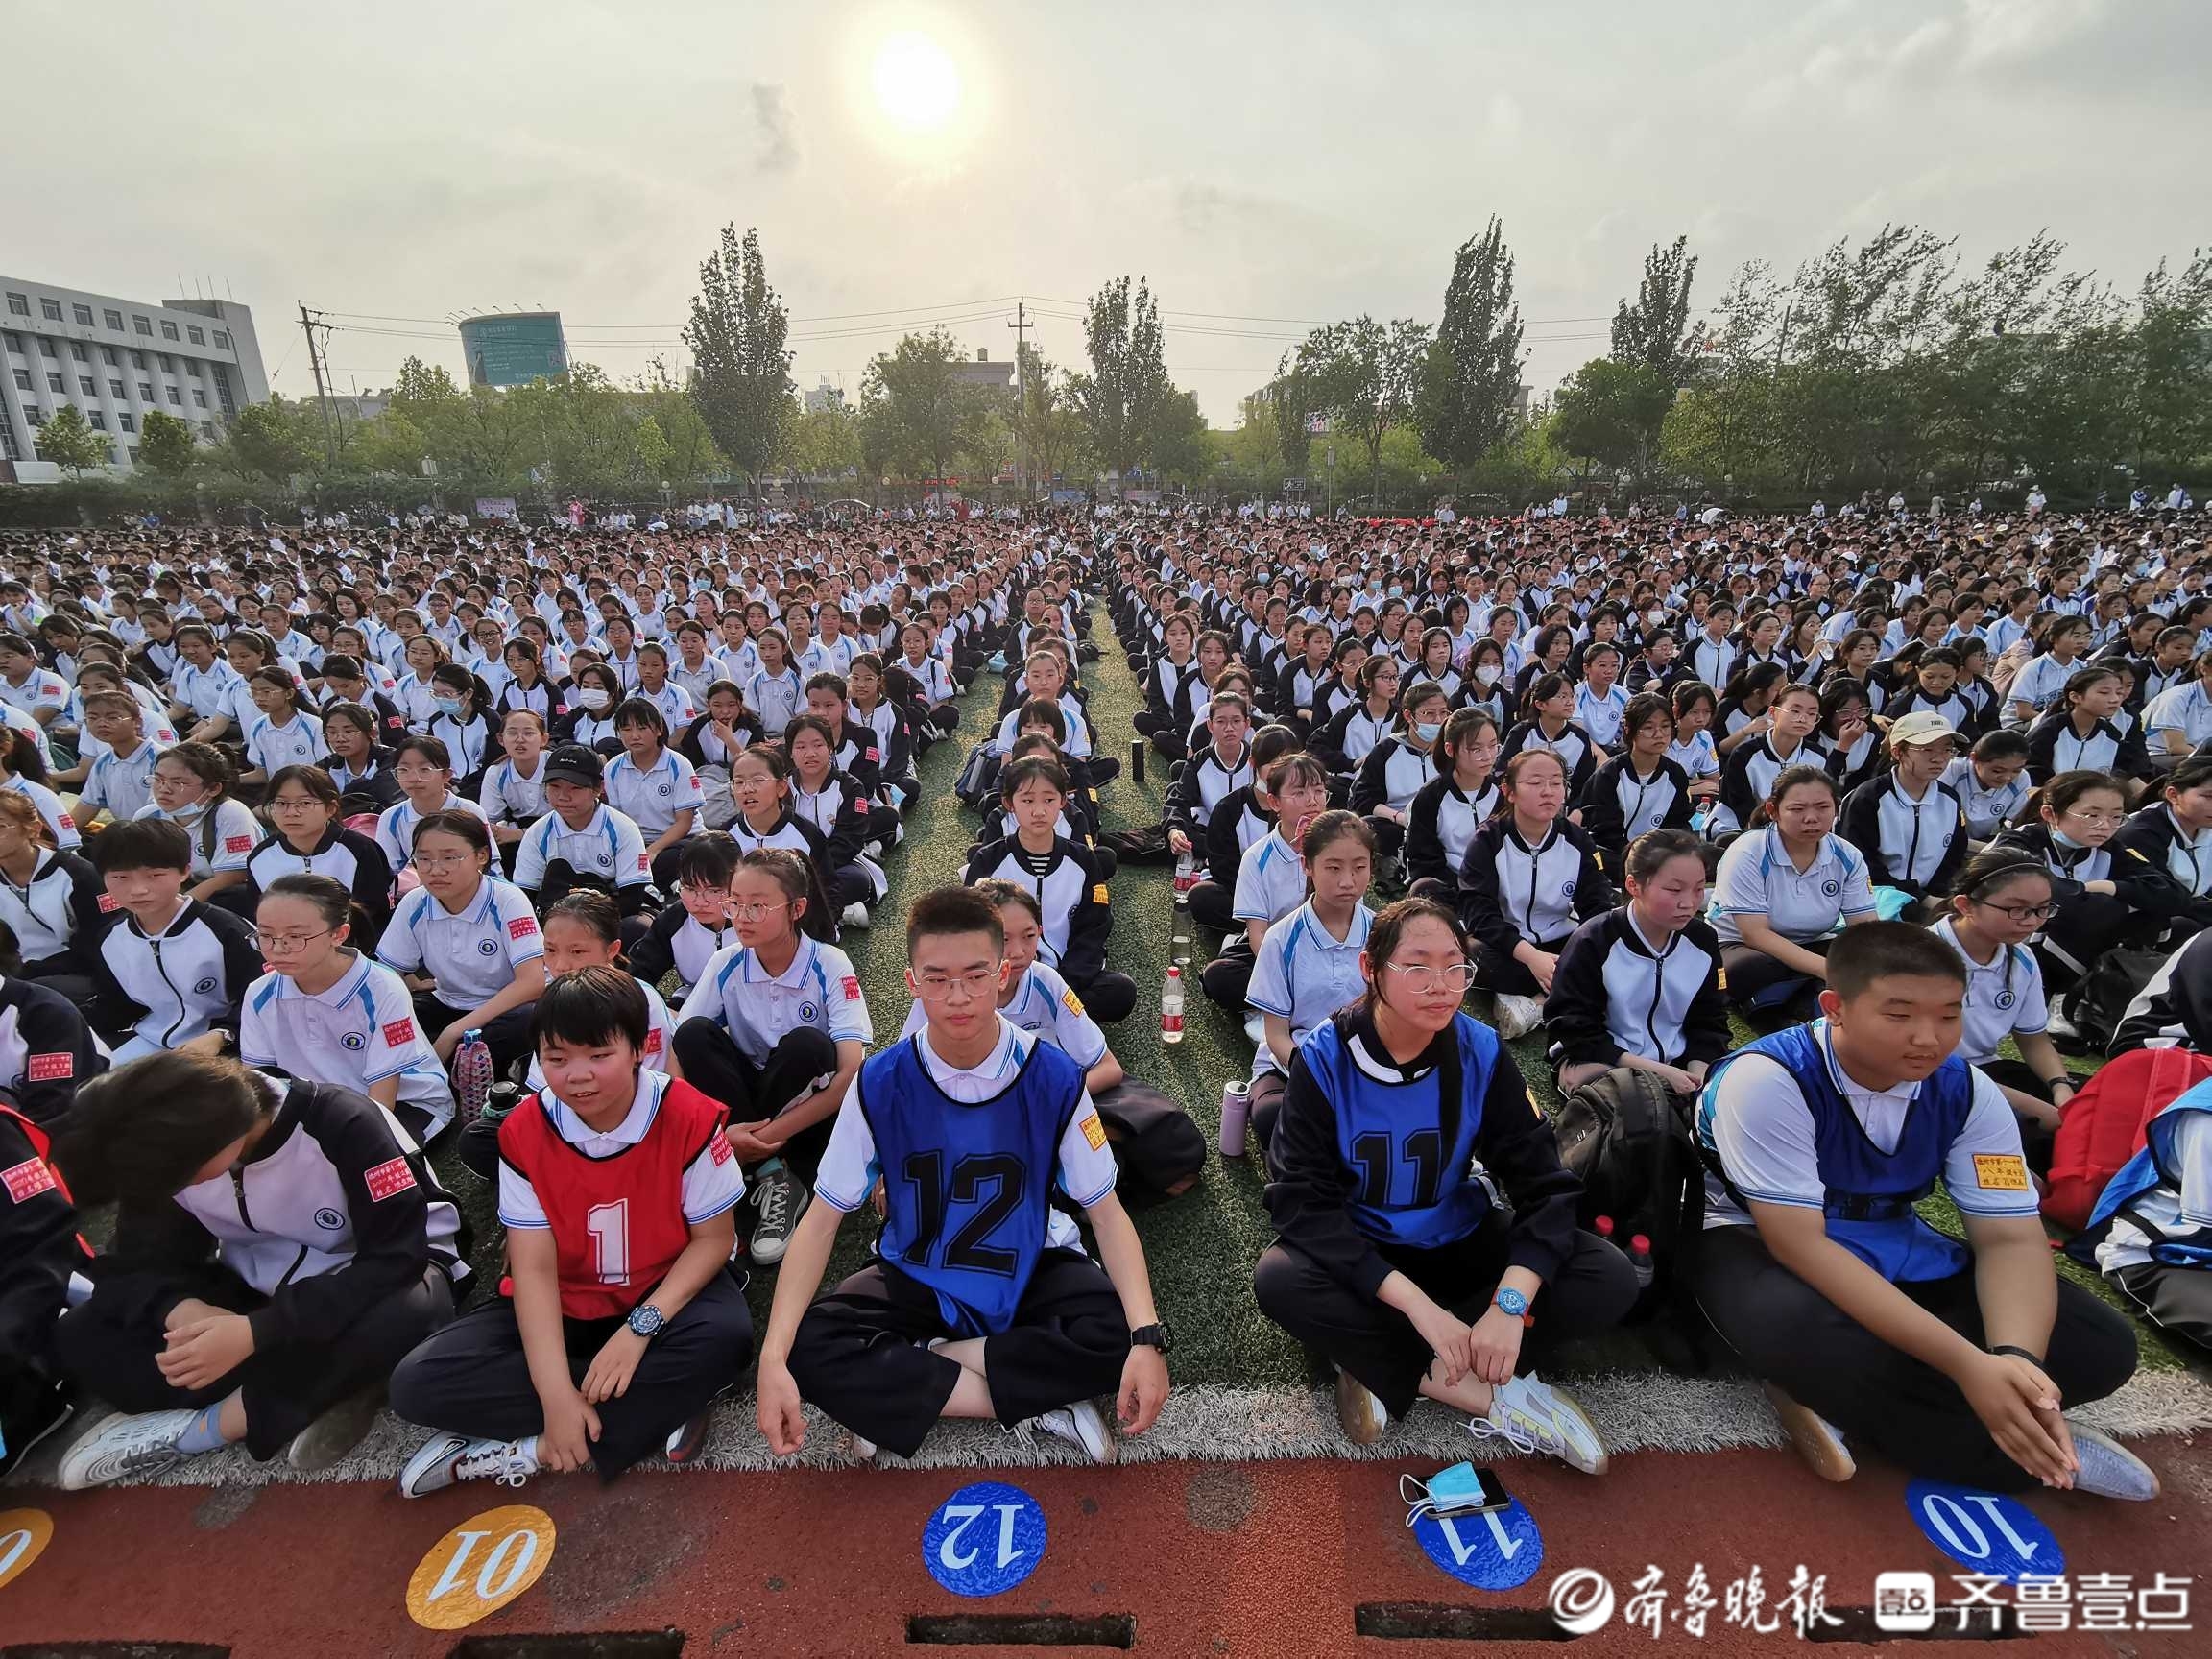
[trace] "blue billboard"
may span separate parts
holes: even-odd
[[[568,372],[568,358],[559,312],[501,313],[464,320],[459,325],[470,384],[502,387],[529,384],[534,379],[554,377]]]

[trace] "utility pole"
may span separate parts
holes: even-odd
[[[1017,321],[1011,326],[1017,334],[1016,378],[1017,413],[1015,427],[1017,442],[1017,487],[1022,495],[1023,508],[1029,504],[1030,493],[1027,487],[1025,432],[1028,413],[1026,402],[1025,373],[1025,301],[1018,297]]]
[[[302,301],[300,305],[301,324],[305,334],[325,443],[326,466],[335,470],[336,448],[329,399],[325,383],[322,354],[316,337],[317,322]]]

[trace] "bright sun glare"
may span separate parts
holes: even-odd
[[[912,132],[930,132],[942,129],[957,110],[962,96],[959,73],[950,57],[928,35],[902,31],[886,38],[877,52],[873,67],[873,86],[879,108],[894,124]]]

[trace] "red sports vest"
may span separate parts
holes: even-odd
[[[551,1224],[557,1250],[561,1308],[570,1319],[601,1319],[625,1315],[663,1278],[691,1238],[681,1197],[684,1172],[702,1150],[711,1149],[719,1159],[733,1156],[722,1135],[726,1109],[683,1081],[669,1081],[647,1135],[637,1145],[604,1159],[588,1156],[561,1138],[540,1094],[533,1094],[500,1122],[499,1155],[528,1180]]]

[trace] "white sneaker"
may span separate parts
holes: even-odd
[[[1117,1447],[1106,1422],[1094,1404],[1089,1401],[1079,1401],[1070,1406],[1043,1413],[1030,1421],[1030,1426],[1076,1447],[1094,1464],[1104,1466],[1116,1463]]]
[[[1604,1474],[1609,1459],[1602,1441],[1578,1404],[1563,1392],[1541,1382],[1533,1373],[1515,1377],[1496,1388],[1488,1416],[1470,1419],[1469,1430],[1479,1439],[1502,1439],[1523,1453],[1538,1452],[1556,1456],[1586,1474]]]
[[[2056,1040],[2078,1042],[2081,1041],[2081,1034],[2066,1011],[2065,998],[2054,998],[2048,1007],[2046,1034]]]
[[[853,1461],[859,1464],[871,1464],[876,1460],[879,1449],[876,1443],[855,1432],[849,1431],[850,1454]]]
[[[2104,1498],[2144,1503],[2158,1498],[2161,1488],[2157,1476],[2145,1462],[2104,1432],[2068,1419],[2068,1425],[2080,1466],[2074,1490]]]
[[[872,924],[870,913],[865,904],[855,902],[846,907],[841,916],[841,926],[862,930],[870,929]]]
[[[113,1416],[102,1421],[70,1448],[61,1460],[57,1483],[63,1490],[84,1490],[123,1479],[155,1474],[182,1459],[177,1445],[200,1415],[196,1409],[180,1408],[155,1412]]]
[[[449,1431],[433,1436],[409,1460],[399,1476],[398,1488],[402,1496],[414,1499],[466,1480],[490,1478],[506,1486],[518,1487],[540,1470],[536,1435],[513,1442],[472,1438]]]
[[[1856,1475],[1856,1463],[1839,1429],[1772,1383],[1765,1383],[1763,1389],[1789,1439],[1804,1462],[1821,1479],[1832,1482],[1847,1481]]]
[[[811,1202],[810,1190],[785,1166],[781,1166],[758,1176],[755,1190],[757,1220],[748,1244],[752,1260],[764,1267],[779,1264],[786,1251],[792,1231]]]
[[[1355,1445],[1367,1446],[1377,1443],[1388,1428],[1387,1412],[1380,1399],[1349,1373],[1339,1369],[1336,1376],[1335,1396],[1337,1415],[1348,1439]]]
[[[1510,1041],[1526,1036],[1543,1023],[1543,1004],[1536,998],[1519,995],[1498,994],[1495,998],[1495,1029],[1501,1038]]]

